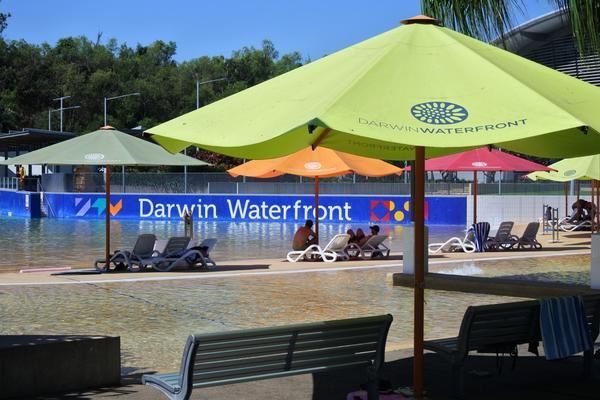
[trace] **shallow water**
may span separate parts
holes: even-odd
[[[362,316],[391,313],[394,317],[387,345],[412,346],[413,289],[389,286],[386,282],[386,273],[398,271],[398,267],[322,272],[305,272],[262,275],[248,274],[229,277],[207,276],[203,279],[64,285],[0,287],[0,334],[93,334],[116,335],[121,337],[123,373],[157,370],[162,372],[177,369],[185,339],[189,334]],[[521,279],[537,279],[542,274],[562,277],[577,274],[584,277],[589,269],[589,256],[569,256],[505,261],[459,262],[451,264],[433,264],[432,269],[452,273],[474,272],[482,276],[515,276]],[[427,290],[426,294],[425,317],[425,338],[437,338],[456,334],[465,309],[470,305],[512,301],[516,299],[498,296]]]
[[[207,274],[200,279],[63,285],[0,286],[0,334],[75,334],[116,335],[121,337],[123,373],[176,370],[186,338],[189,334],[391,313],[394,317],[387,344],[410,347],[412,343],[413,293],[411,288],[391,287],[386,280],[387,273],[399,271],[399,267],[383,267],[363,270],[333,270],[326,272],[303,272],[263,275],[251,274],[223,277]],[[0,269],[49,266],[89,267],[94,259],[103,255],[104,226],[102,221],[0,219],[2,232]],[[589,256],[555,256],[528,259],[441,263],[431,259],[430,271],[465,275],[502,276],[518,279],[547,280],[589,284]],[[202,223],[195,226],[197,237],[219,237],[219,242],[213,254],[217,260],[284,257],[296,227],[292,224],[234,223]],[[425,317],[425,334],[428,339],[456,334],[465,309],[470,305],[512,301],[507,297],[428,290],[426,294]],[[183,234],[183,223],[113,221],[113,247],[131,245],[139,232],[153,232],[163,238]],[[462,227],[431,227],[430,241],[438,241],[454,235],[463,236]],[[382,225],[383,232],[391,237],[390,246],[398,250],[403,228]],[[322,224],[322,235],[328,238],[347,229],[347,225]]]
[[[48,219],[0,218],[0,230],[2,237],[0,244],[0,270],[17,270],[22,268],[57,267],[91,267],[94,260],[104,257],[105,235],[104,220]],[[218,242],[211,255],[214,260],[228,260],[272,258],[284,258],[289,250],[293,235],[299,225],[290,223],[207,222],[197,222],[194,226],[195,238],[217,237]],[[111,249],[131,248],[140,233],[154,233],[160,238],[184,235],[184,223],[179,221],[150,221],[116,220],[111,222]],[[345,224],[320,224],[320,235],[324,244],[336,234],[345,232],[350,226],[354,229],[361,227],[368,233],[368,224],[351,225]],[[435,226],[430,228],[430,242],[444,240],[451,236],[464,236],[464,226]],[[388,245],[394,250],[400,250],[402,234],[405,228],[399,225],[380,225],[382,233],[389,236]]]
[[[385,282],[387,270],[346,271],[258,276],[249,275],[230,278],[212,278],[199,280],[21,287],[1,287],[0,295],[1,334],[100,334],[121,336],[122,364],[125,373],[154,369],[164,371],[176,369],[186,337],[191,333],[207,332],[391,313],[395,319],[387,343],[409,343],[412,339],[412,289],[389,287]],[[507,300],[496,296],[465,295],[447,292],[427,292],[426,331],[431,338],[455,332],[466,307],[471,304],[482,304]]]

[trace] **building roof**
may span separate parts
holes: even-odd
[[[526,22],[516,27],[506,34],[504,45],[499,40],[494,43],[510,51],[536,62],[570,75],[600,87],[600,59],[597,54],[592,53],[581,55],[576,48],[571,31],[571,23],[564,10],[557,10]]]
[[[31,128],[25,128],[20,131],[10,131],[7,133],[0,133],[0,152],[26,152],[31,151],[72,138],[76,136],[76,134],[69,132],[63,132]]]

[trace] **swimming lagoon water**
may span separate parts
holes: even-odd
[[[77,334],[116,335],[121,337],[122,365],[125,374],[149,371],[169,371],[177,368],[185,340],[188,334],[391,313],[394,317],[388,340],[389,347],[412,347],[413,290],[409,288],[392,287],[386,279],[388,273],[401,271],[399,266],[382,266],[359,270],[338,270],[335,263],[324,271],[310,271],[262,274],[239,272],[226,277],[204,273],[201,279],[73,284],[63,285],[0,286],[0,334]],[[39,248],[45,248],[44,263],[33,257],[25,259],[33,265],[78,265],[102,253],[104,226],[99,222],[2,220],[4,231],[21,238],[18,246],[2,241],[4,266],[21,265],[27,251],[40,254]],[[589,256],[555,256],[538,258],[485,261],[431,262],[431,271],[486,276],[508,276],[518,279],[555,280],[582,283],[589,282]],[[219,235],[222,247],[218,257],[241,258],[254,254],[258,257],[272,257],[277,254],[285,254],[294,226],[235,224],[203,224],[196,227],[201,237]],[[465,310],[469,305],[494,303],[515,300],[507,297],[428,290],[426,294],[425,333],[427,339],[455,335]],[[157,223],[118,222],[114,241],[125,243],[134,239],[140,230],[155,232],[163,237],[182,233],[183,227]],[[341,226],[328,226],[323,229],[327,237],[346,228]],[[445,228],[432,234],[446,237],[452,229]],[[393,229],[392,247],[402,233]]]
[[[387,344],[411,347],[412,340],[412,289],[390,286],[386,281],[387,272],[399,271],[398,266],[357,271],[308,272],[264,275],[242,274],[235,277],[208,276],[203,279],[141,282],[5,287],[0,287],[0,334],[100,334],[121,336],[123,373],[153,370],[166,371],[176,369],[185,339],[191,333],[208,332],[389,313],[395,316]],[[472,264],[466,262],[438,265],[432,267],[452,274],[467,269],[482,276],[519,275],[525,280],[529,274],[554,273],[561,270],[568,275],[584,275],[589,256],[572,256],[500,261],[483,261]],[[428,290],[426,294],[425,329],[427,338],[455,335],[465,310],[468,305],[512,301],[506,297]]]
[[[58,267],[88,268],[93,265],[93,261],[104,256],[105,230],[104,220],[84,220],[47,218],[39,219],[11,218],[0,218],[0,232],[3,232],[0,244],[0,270],[18,270],[24,268]],[[212,255],[214,259],[240,260],[245,259],[284,258],[290,247],[293,234],[299,225],[291,223],[211,222],[194,222],[195,238],[217,237],[219,241]],[[154,233],[160,238],[184,235],[184,225],[182,221],[116,220],[111,223],[111,249],[131,248],[139,233]],[[356,229],[360,227],[368,233],[368,224],[320,224],[320,236],[324,245],[334,234],[345,233],[348,228]],[[452,236],[464,237],[464,226],[431,226],[430,231],[431,242],[447,239]],[[388,244],[394,250],[399,250],[404,229],[402,225],[380,225],[382,233],[389,236]]]

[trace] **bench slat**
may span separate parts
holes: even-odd
[[[166,391],[173,394],[173,388],[181,382],[184,387],[170,398],[188,398],[192,387],[197,388],[249,381],[357,366],[367,367],[373,372],[369,375],[372,383],[377,381],[378,373],[383,362],[385,341],[392,319],[391,315],[331,321],[276,327],[194,335],[190,336],[187,343],[180,374],[150,375],[147,383],[163,390],[167,386],[172,387]]]

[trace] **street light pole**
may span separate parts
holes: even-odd
[[[53,110],[49,110],[49,130],[51,130],[51,118],[50,113],[53,111],[60,111],[60,132],[64,131],[63,130],[63,111],[69,109],[80,108],[80,106],[67,107],[63,107],[63,101],[73,96],[62,96],[51,100],[56,101],[60,101],[60,107],[57,109]]]
[[[132,96],[140,96],[140,95],[139,91],[134,93],[130,93],[122,95],[111,97],[104,97],[104,126],[107,126],[107,105],[108,101],[121,98]],[[121,166],[122,187],[122,191],[124,194],[125,190],[125,170],[124,165]],[[108,211],[108,207],[107,205],[107,209]],[[108,165],[107,168],[109,168]],[[108,185],[110,185],[109,182]]]
[[[121,98],[132,96],[138,96],[141,94],[138,92],[134,92],[136,93],[131,93],[118,96],[110,97],[104,97],[104,126],[108,125],[107,124],[107,105],[108,101]]]
[[[51,130],[51,121],[52,121],[51,117],[51,113],[54,112],[61,111],[61,115],[60,132],[64,131],[63,130],[62,117],[62,112],[63,110],[76,109],[81,108],[81,106],[72,106],[70,107],[62,107],[58,109],[49,109],[48,112],[48,130]]]
[[[198,76],[197,74],[196,77],[196,109],[200,108],[200,85],[219,81],[227,80],[227,77],[216,78],[214,79],[203,81],[199,81]]]

